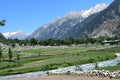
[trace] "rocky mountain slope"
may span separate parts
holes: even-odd
[[[96,14],[90,16],[81,23],[78,23],[75,27],[79,29],[78,33],[80,38],[82,36],[93,37],[100,37],[113,36],[117,35],[120,36],[120,0],[115,0],[111,5],[102,11]]]
[[[89,9],[85,11],[75,12],[71,12],[62,17],[59,18],[47,24],[40,27],[35,31],[34,31],[32,35],[29,36],[29,38],[32,38],[33,37],[40,40],[41,39],[55,38],[56,39],[63,39],[71,36],[75,38],[79,38],[79,30],[80,29],[76,28],[76,25],[82,22],[88,17],[93,14],[95,14],[101,11],[107,7],[109,5],[107,4],[101,3],[103,4],[99,4],[94,7]]]

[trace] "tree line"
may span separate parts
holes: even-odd
[[[76,45],[81,44],[100,44],[105,40],[109,40],[107,41],[112,40],[120,40],[120,37],[115,36],[113,37],[108,37],[104,38],[106,37],[98,38],[89,38],[79,39],[75,39],[71,37],[70,37],[63,39],[55,39],[51,38],[43,40],[38,40],[34,38],[31,38],[29,41],[28,39],[24,40],[12,39],[8,39],[2,43],[4,43],[4,44],[12,46],[14,48],[16,45],[16,43],[20,45],[21,46],[33,46],[37,45],[48,46],[56,46],[65,45],[69,45],[67,46],[74,44]]]

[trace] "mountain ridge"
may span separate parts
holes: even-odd
[[[96,5],[96,6],[89,9],[85,11],[77,12],[71,12],[60,18],[56,19],[53,21],[40,27],[35,31],[33,32],[34,33],[27,38],[31,38],[33,37],[39,40],[42,39],[54,38],[57,39],[63,39],[70,36],[75,37],[76,37],[76,35],[77,31],[74,29],[76,24],[79,23],[81,23],[83,21],[89,16],[93,14],[95,14],[99,12],[108,7],[108,4],[100,3],[102,4]],[[73,31],[74,30],[76,31]]]
[[[21,31],[11,32],[2,33],[6,38],[7,39],[15,39],[16,38],[20,40],[25,40],[28,36],[28,34],[27,34],[20,30]]]
[[[85,36],[92,37],[97,37],[95,38],[100,37],[109,37],[119,35],[120,33],[118,30],[120,30],[120,26],[119,28],[120,22],[120,5],[119,7],[120,3],[120,0],[116,0],[111,4],[107,7],[107,8],[100,12],[96,14],[92,15],[82,22],[82,24],[77,24],[76,27],[79,27],[79,34],[84,34]]]

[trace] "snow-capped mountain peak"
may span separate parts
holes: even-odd
[[[74,17],[77,16],[75,17],[80,16],[82,15],[84,11],[76,12],[72,11],[68,13],[63,17],[65,18]]]
[[[69,19],[78,18],[86,18],[93,14],[97,13],[105,9],[110,5],[105,3],[101,3],[99,4],[98,4],[95,6],[87,10],[82,10],[78,12],[72,11],[66,14],[62,17],[59,17],[51,22],[50,24],[53,24],[59,22],[61,23]],[[46,29],[46,24],[45,27]],[[81,19],[80,21],[82,21]],[[47,26],[48,28],[48,25]]]
[[[20,30],[15,32],[11,32],[1,33],[8,39],[13,39],[17,38],[18,39],[23,40],[27,38],[28,34],[24,33],[24,32]]]
[[[103,3],[99,4],[96,5],[96,6],[89,9],[83,12],[82,16],[85,17],[87,17],[91,15],[92,14],[94,14],[103,10],[109,6],[109,4]]]
[[[8,38],[13,35],[17,34],[19,32],[7,32],[5,33],[1,33],[7,38]]]
[[[42,39],[54,38],[57,39],[63,39],[70,36],[74,37],[77,35],[73,35],[77,33],[78,29],[77,27],[73,27],[77,24],[80,23],[85,20],[85,19],[91,15],[101,11],[106,8],[107,8],[108,4],[102,3],[101,4],[97,4],[96,6],[91,8],[87,10],[82,11],[84,10],[78,12],[72,11],[66,14],[62,17],[58,17],[58,18],[52,21],[51,22],[40,27],[35,31],[34,31],[32,35],[29,36],[29,38],[32,38],[33,37],[39,40]]]

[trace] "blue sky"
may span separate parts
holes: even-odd
[[[50,22],[56,18],[59,17],[63,16],[67,13],[73,11],[79,11],[88,9],[95,6],[96,4],[103,3],[107,3],[109,4],[115,0],[0,0],[0,20],[2,19],[6,19],[6,25],[0,29],[0,32],[12,32],[21,30],[29,34],[30,34],[39,27],[45,24]]]

